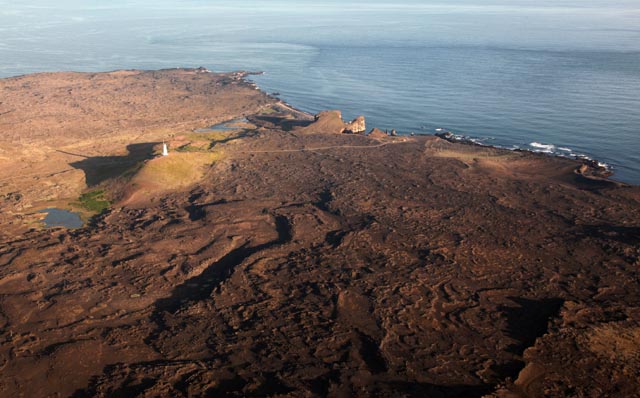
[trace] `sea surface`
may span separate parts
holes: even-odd
[[[487,144],[541,151],[555,154],[589,156],[613,167],[617,179],[640,184],[640,1],[636,0],[510,0],[396,1],[190,0],[64,0],[0,1],[0,77],[57,70],[100,71],[127,68],[148,69],[203,66],[216,71],[248,70],[266,72],[254,79],[266,92],[279,92],[282,99],[303,110],[341,109],[348,119],[363,113],[370,127],[398,130],[403,133],[431,134],[440,127]]]

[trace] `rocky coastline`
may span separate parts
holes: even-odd
[[[345,122],[338,110],[312,116],[256,89],[239,74],[219,74],[195,68],[157,71],[118,71],[100,74],[41,74],[1,80],[0,140],[0,397],[29,396],[106,397],[378,397],[505,398],[635,396],[639,394],[640,284],[640,187],[618,183],[578,160],[477,145],[435,136],[394,136],[374,127],[368,131],[364,117]],[[84,209],[90,222],[80,229],[43,229],[33,213],[45,206]],[[223,131],[209,127],[234,119]],[[162,144],[168,144],[168,156],[161,156]]]

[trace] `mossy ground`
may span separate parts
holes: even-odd
[[[265,115],[274,114],[272,113],[277,113],[279,112],[275,109],[271,107],[269,107],[262,109],[260,112],[260,114]]]
[[[105,198],[105,194],[106,194],[104,190],[96,190],[88,192],[82,194],[79,199],[79,203],[82,208],[90,212],[95,213],[100,213],[106,209],[111,205],[110,201]]]
[[[254,125],[243,123],[243,127],[237,130],[223,131],[214,131],[202,133],[189,133],[180,136],[179,146],[174,148],[172,152],[189,153],[200,152],[204,153],[216,150],[217,145],[222,144],[229,143],[243,138],[252,132],[255,127]]]
[[[195,142],[204,141],[209,141],[207,142],[216,141],[221,141],[227,139],[231,135],[235,134],[235,130],[230,131],[213,131],[200,133],[194,132],[181,135],[186,140]]]

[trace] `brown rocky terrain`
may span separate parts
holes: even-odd
[[[245,73],[215,74],[201,68],[152,71],[116,71],[108,73],[47,73],[0,79],[0,222],[4,227],[0,234],[11,234],[22,231],[25,224],[37,223],[37,217],[32,216],[33,211],[52,206],[68,207],[69,202],[77,199],[81,192],[123,172],[151,155],[159,142],[172,136],[241,116],[253,114],[276,102],[244,80]]]
[[[85,227],[75,230],[34,228],[5,235],[0,246],[0,396],[5,397],[324,397],[631,397],[640,395],[640,347],[640,189],[594,176],[577,161],[452,142],[436,137],[390,137],[377,130],[373,137],[324,130],[322,122],[333,128],[339,124],[332,114],[313,120],[288,109],[239,81],[224,100],[247,105],[217,113],[233,118],[255,109],[246,128],[205,145],[193,139],[174,138],[186,151],[148,161],[139,174],[170,160],[215,153],[198,181],[182,188],[124,197]],[[167,126],[186,118],[191,128],[199,128],[198,115],[181,115],[179,110]],[[213,91],[206,100],[215,109],[221,102]],[[22,78],[45,83],[55,74]],[[129,143],[146,143],[133,134]],[[276,108],[260,113],[263,105]],[[157,131],[150,144],[163,136]],[[127,134],[118,135],[126,145]]]

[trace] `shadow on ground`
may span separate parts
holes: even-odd
[[[82,155],[59,151],[65,153],[85,158],[84,159],[70,164],[74,168],[82,170],[85,174],[86,184],[90,187],[95,186],[107,180],[129,174],[133,174],[142,164],[142,162],[153,157],[154,147],[160,143],[155,142],[150,143],[142,143],[127,145],[128,154],[124,156],[109,156],[87,157]]]
[[[249,118],[248,117],[249,121],[261,127],[272,128],[279,128],[285,131],[290,131],[297,127],[306,127],[312,123],[312,120],[306,120],[292,119],[285,115],[271,115],[267,116],[263,115],[256,115]]]

